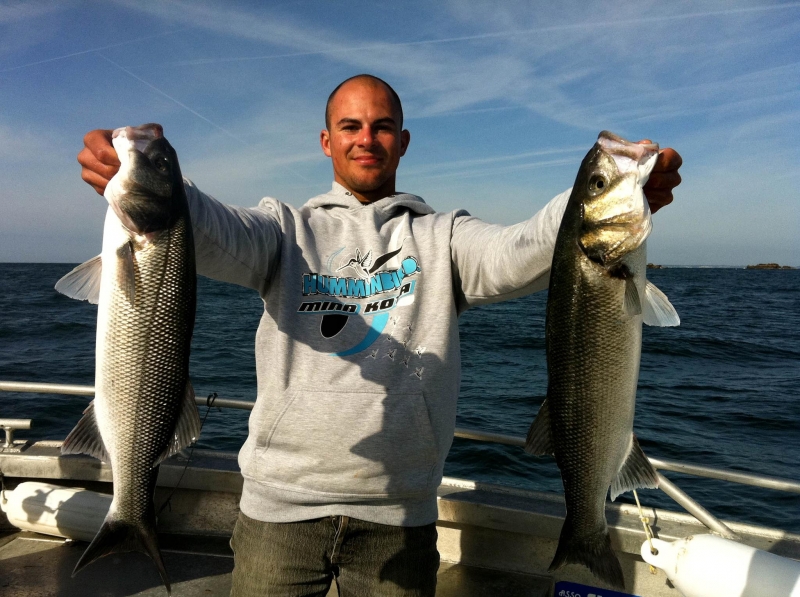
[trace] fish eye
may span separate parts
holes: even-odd
[[[160,156],[155,157],[153,161],[154,165],[159,172],[165,173],[169,171],[169,162],[167,158],[162,155],[158,155]]]
[[[606,180],[603,176],[599,175],[593,175],[589,180],[588,191],[591,196],[596,196],[604,192],[608,184]]]

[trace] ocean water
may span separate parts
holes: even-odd
[[[648,271],[649,278],[667,294],[681,316],[680,328],[645,328],[635,426],[642,448],[651,456],[800,480],[800,270],[764,271],[759,270],[670,268]],[[457,425],[523,437],[546,393],[544,330],[546,292],[528,297],[468,311],[461,318],[462,381]],[[93,384],[96,307],[61,296],[52,289],[56,281],[74,266],[63,264],[0,264],[0,380]],[[264,307],[256,292],[200,278],[197,320],[193,342],[191,372],[197,394],[249,400],[255,399],[254,335]],[[543,491],[561,491],[559,472],[551,457],[533,458],[518,448],[455,439],[445,467],[446,475]],[[737,485],[667,472],[667,476],[718,517],[800,532],[800,495]],[[62,439],[77,422],[89,399],[82,397],[7,393],[0,395],[0,417],[33,418],[35,428],[16,437]],[[198,446],[236,451],[246,437],[248,412],[210,409]],[[641,490],[643,503],[680,511],[680,507],[658,490]],[[630,502],[630,493],[617,499]]]

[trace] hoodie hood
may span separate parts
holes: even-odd
[[[389,217],[402,210],[408,210],[416,214],[423,215],[432,214],[436,211],[425,203],[423,199],[415,195],[404,193],[398,193],[386,197],[370,204],[362,204],[353,194],[340,184],[334,181],[330,192],[314,197],[307,202],[304,207],[311,209],[322,208],[326,209],[335,208],[343,208],[353,210],[373,210],[384,215],[385,217]]]

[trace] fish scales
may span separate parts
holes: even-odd
[[[136,294],[135,304],[131,305],[123,288],[115,283],[108,305],[108,321],[102,341],[105,347],[97,383],[99,400],[96,409],[104,442],[110,454],[116,495],[120,496],[116,505],[119,514],[134,519],[143,515],[152,498],[150,485],[154,484],[157,470],[153,467],[172,439],[187,381],[189,348],[194,317],[195,294],[194,267],[184,245],[192,240],[182,219],[154,242],[134,249]],[[142,485],[142,479],[148,479],[147,485]]]
[[[635,393],[638,376],[638,354],[625,349],[630,346],[641,346],[641,324],[636,324],[635,320],[621,321],[618,316],[623,301],[624,281],[612,284],[591,264],[582,262],[580,268],[553,268],[552,291],[555,296],[548,304],[546,346],[549,369],[548,397],[551,409],[558,411],[558,416],[552,416],[553,435],[565,439],[556,456],[576,525],[587,533],[605,530],[604,507],[607,490],[626,454],[629,444],[628,431],[632,427],[635,403],[628,398]],[[562,286],[575,296],[574,300],[559,299]],[[608,457],[598,462],[596,454],[604,454]]]

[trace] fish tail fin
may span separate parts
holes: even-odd
[[[155,529],[155,515],[154,510],[139,524],[132,524],[112,518],[107,518],[94,538],[79,560],[72,573],[73,577],[85,567],[98,559],[111,553],[135,551],[147,554],[154,562],[169,595],[171,591],[170,582],[159,550],[157,536]]]
[[[566,564],[581,564],[585,566],[598,578],[604,581],[617,590],[625,590],[624,577],[620,563],[611,546],[610,538],[606,527],[590,535],[576,536],[571,517],[567,514],[560,536],[557,550],[548,570],[553,571]]]

